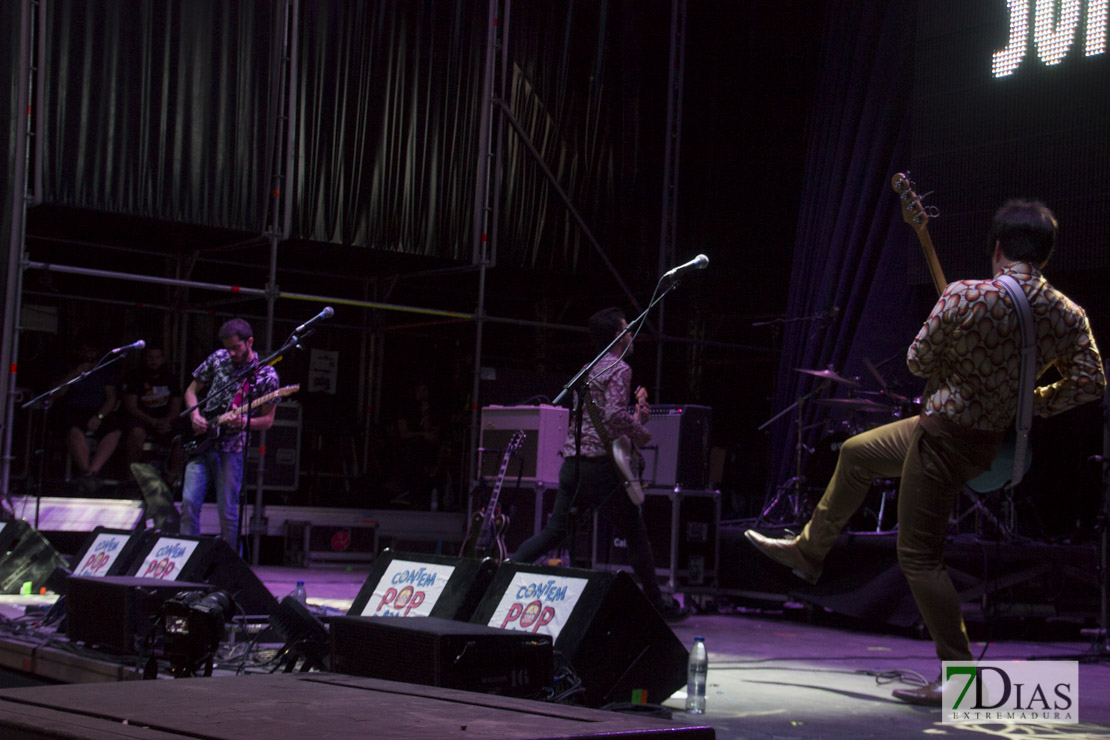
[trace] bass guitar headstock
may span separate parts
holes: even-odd
[[[891,185],[895,192],[899,194],[902,206],[901,211],[904,221],[920,234],[927,226],[929,215],[922,202],[922,197],[915,192],[914,184],[907,173],[897,173],[892,178]]]

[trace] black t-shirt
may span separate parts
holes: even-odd
[[[163,366],[157,370],[152,372],[144,367],[138,368],[127,375],[123,388],[123,395],[133,394],[137,395],[137,406],[149,416],[156,418],[165,417],[169,412],[169,405],[172,398],[181,396],[182,392],[174,374],[168,367]]]

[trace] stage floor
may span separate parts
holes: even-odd
[[[710,658],[707,714],[696,718],[684,714],[684,692],[678,692],[665,702],[678,723],[711,725],[719,738],[776,738],[799,737],[866,738],[908,737],[922,734],[1011,736],[1028,733],[1029,726],[987,725],[978,730],[941,724],[939,710],[912,706],[891,698],[891,689],[910,685],[896,677],[916,673],[931,681],[940,671],[930,642],[892,633],[806,622],[801,616],[805,610],[788,608],[776,611],[730,608],[710,613],[698,613],[672,627],[684,645],[692,644],[695,635],[705,636]],[[309,603],[343,614],[365,581],[368,567],[316,567],[309,569],[261,566],[254,569],[273,594],[280,599],[302,579],[306,584]],[[1037,732],[1040,737],[1105,737],[1110,735],[1110,663],[1080,663],[1080,726],[1041,726]],[[984,658],[991,660],[1017,660],[1048,656],[1066,656],[1079,661],[1091,649],[1086,642],[1006,641],[988,644]],[[44,597],[0,597],[0,612],[9,617],[21,615],[27,603],[44,601]],[[977,656],[984,647],[982,642],[972,645]],[[239,679],[249,686],[250,675]]]

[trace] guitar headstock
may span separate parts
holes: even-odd
[[[908,173],[896,173],[893,177],[891,183],[895,192],[899,194],[902,204],[901,210],[904,221],[919,233],[926,228],[929,217],[919,195],[915,192],[913,181],[909,178]]]

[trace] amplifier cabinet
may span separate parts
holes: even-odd
[[[481,477],[488,479],[497,477],[507,445],[515,432],[524,430],[526,435],[517,453],[510,460],[506,472],[505,484],[540,484],[546,487],[557,487],[559,469],[563,460],[560,453],[566,439],[569,412],[565,408],[546,405],[533,406],[487,406],[482,409],[480,425]]]
[[[641,450],[645,462],[644,481],[651,486],[678,486],[689,489],[705,488],[708,484],[707,475],[710,429],[712,409],[707,406],[685,405],[656,405],[651,408],[650,418],[646,426],[652,433],[652,441]]]
[[[266,433],[266,452],[264,468],[264,489],[276,491],[296,491],[299,485],[302,418],[302,406],[296,402],[285,401],[277,405],[273,425]],[[256,484],[259,454],[258,435],[252,438],[253,445],[248,449],[248,458],[244,473],[244,485],[247,490]]]
[[[719,555],[720,491],[711,490],[690,490],[666,488],[648,488],[642,510],[652,547],[658,577],[671,591],[680,591],[686,588],[715,587],[718,579]],[[594,513],[593,567],[597,569],[622,569],[630,572],[627,544],[615,529]]]

